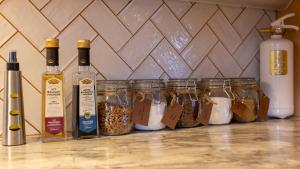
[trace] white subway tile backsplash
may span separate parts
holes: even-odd
[[[60,51],[60,56],[59,60],[60,66],[63,69],[74,59],[78,52],[77,49],[77,40],[82,39],[86,39],[90,40],[94,39],[97,35],[97,34],[84,20],[81,16],[79,16],[57,37],[60,39],[60,48],[59,53]]]
[[[26,135],[37,135],[40,133],[34,129],[31,125],[32,124],[30,124],[26,121],[25,120],[25,125]]]
[[[263,41],[257,30],[253,29],[249,35],[241,45],[233,56],[235,56],[234,57],[242,68],[245,68],[247,65],[255,55],[259,49],[259,46],[262,41]]]
[[[225,77],[238,77],[242,71],[241,69],[235,61],[230,54],[220,42],[212,49],[208,56],[215,64]]]
[[[16,33],[16,31],[14,27],[6,20],[1,16],[0,17],[0,25],[1,29],[0,34],[0,46],[8,40],[12,35]]]
[[[192,4],[193,3],[184,1],[172,0],[164,0],[164,1],[171,10],[176,16],[176,17],[180,19],[181,18],[183,17],[185,13],[189,10],[192,5]]]
[[[217,42],[218,40],[217,38],[208,26],[205,26],[193,40],[184,50],[181,55],[185,60],[193,69],[197,67],[197,66],[208,53],[211,49]]]
[[[246,8],[239,17],[233,24],[234,27],[241,36],[242,38],[246,38],[249,33],[262,16],[263,16],[264,12],[263,10],[258,9]]]
[[[170,44],[167,40],[164,39],[151,54],[154,58],[164,69],[171,78],[186,78],[190,75],[191,71],[191,70],[181,57],[176,51]]]
[[[235,20],[240,14],[243,10],[243,9],[239,7],[225,6],[220,6],[221,11],[222,10],[226,17],[229,21],[231,23],[233,23]]]
[[[38,11],[36,9],[29,1],[23,0],[22,1],[18,0],[10,0],[8,1],[3,1],[0,6],[0,13],[6,17],[15,27],[31,41],[31,43],[35,45],[39,50],[43,49],[44,45],[44,40],[49,37],[53,37],[57,35],[58,31],[52,26],[42,14]]]
[[[220,40],[225,46],[228,49],[231,54],[235,51],[242,41],[240,37],[226,18],[221,11],[218,11],[209,21],[208,23],[209,25],[219,38]]]
[[[257,58],[253,58],[249,65],[247,67],[244,71],[241,76],[244,77],[256,77],[257,81],[259,78],[260,69],[259,66],[259,62],[255,59]]]
[[[97,69],[98,70],[108,79],[127,79],[132,72],[132,71],[127,65],[110,47],[102,38],[98,36],[93,42],[91,46],[91,60],[94,64]]]
[[[271,20],[275,20],[276,18],[276,11],[272,10],[265,10],[267,14]]]
[[[50,0],[29,0],[39,9],[43,8]]]
[[[6,61],[9,49],[17,49],[18,57],[24,77],[26,98],[34,98],[26,101],[26,117],[28,115],[27,134],[38,134],[40,129],[40,108],[41,76],[45,69],[45,55],[44,42],[47,37],[58,37],[60,41],[60,64],[65,76],[65,89],[67,108],[67,113],[71,113],[71,96],[72,76],[77,70],[77,54],[76,43],[78,39],[92,39],[91,50],[91,70],[97,74],[97,79],[142,79],[157,78],[162,79],[179,78],[230,77],[249,76],[259,78],[259,55],[258,46],[262,38],[266,39],[269,35],[261,34],[257,32],[259,28],[268,26],[271,21],[275,19],[275,11],[224,6],[174,0],[73,0],[18,0],[4,0],[0,5],[0,24],[2,28],[0,32],[0,107],[2,107],[3,84]],[[33,101],[39,105],[34,107],[30,105]],[[68,131],[72,128],[68,120]]]
[[[157,64],[151,56],[148,56],[145,60],[135,71],[130,78],[131,79],[157,79],[162,75],[163,71],[161,67]]]
[[[53,0],[43,8],[42,13],[60,30],[61,30],[77,16],[92,0]]]
[[[7,61],[8,59],[8,52],[14,48],[17,52],[18,61],[23,72],[23,76],[31,82],[35,87],[36,88],[41,91],[41,79],[42,75],[45,70],[45,66],[46,62],[45,58],[20,34],[18,33],[8,41],[5,45],[1,47],[0,51],[0,55],[4,57]]]
[[[87,21],[92,25],[109,45],[116,51],[117,51],[130,39],[131,35],[129,31],[125,28],[117,18],[106,6],[102,1],[94,1],[82,14]]]
[[[151,19],[153,22],[164,35],[166,38],[178,52],[181,52],[188,44],[191,40],[191,37],[181,24],[168,8],[164,4],[154,15]]]
[[[206,57],[207,58],[204,58],[200,65],[195,69],[191,76],[192,78],[196,78],[199,79],[204,78],[215,77],[217,75],[218,71],[217,69],[210,60]]]
[[[123,23],[131,32],[131,33],[135,33],[153,14],[157,9],[161,6],[162,2],[161,0],[133,0],[118,16]]]
[[[137,32],[133,38],[118,52],[125,62],[128,63],[131,68],[134,69],[142,62],[146,56],[150,54],[150,53],[158,43],[162,40],[163,36],[162,35],[155,27],[151,22],[152,21],[148,21],[140,30],[141,31]]]
[[[194,37],[205,24],[209,19],[217,10],[218,9],[216,5],[207,4],[197,3],[189,11],[182,19],[181,21],[185,27],[189,32]]]
[[[0,119],[0,137],[2,134],[3,128],[2,130],[3,126],[3,117],[2,119],[3,115],[3,109],[1,108],[0,111],[1,118]],[[2,107],[3,107],[3,102],[0,98],[0,107]]]
[[[116,15],[131,1],[129,0],[103,0],[106,5],[112,10],[115,15]]]
[[[3,91],[4,87],[4,76],[6,68],[6,61],[2,58],[0,56],[0,91]],[[0,98],[3,98],[3,94],[2,96],[0,92]]]
[[[25,119],[31,123],[33,125],[40,131],[41,131],[41,121],[40,121],[42,117],[41,116],[42,104],[41,97],[42,99],[41,93],[40,93],[29,84],[26,80],[22,79],[23,91],[23,97],[28,99],[24,99],[24,109]]]

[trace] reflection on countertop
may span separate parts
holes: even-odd
[[[0,146],[0,168],[6,169],[15,168],[30,169],[37,168],[50,169],[65,168],[69,169],[86,168],[151,168],[161,168],[166,169],[173,168],[200,168],[213,169],[242,168],[251,169],[256,168],[260,169],[269,168],[300,168],[300,118],[293,118],[286,120],[271,120],[267,122],[262,122],[243,124],[236,124],[221,126],[214,126],[183,129],[172,131],[167,130],[155,132],[139,132],[128,135],[108,137],[102,137],[97,139],[79,140],[73,140],[61,142],[47,143],[41,143],[38,137],[29,137],[27,145],[15,147],[6,147]]]

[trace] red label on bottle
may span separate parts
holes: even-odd
[[[64,132],[64,117],[47,117],[49,118],[45,118],[45,129],[47,133],[54,134],[54,135],[60,133]]]

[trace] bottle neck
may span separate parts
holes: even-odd
[[[84,72],[89,71],[89,67],[91,66],[79,66],[79,72]]]
[[[46,70],[47,72],[56,73],[60,72],[59,69],[59,67],[57,66],[46,66]]]

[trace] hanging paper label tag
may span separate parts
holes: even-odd
[[[247,117],[250,112],[247,106],[241,102],[239,101],[235,101],[232,103],[231,110],[231,111],[239,117],[244,118],[242,117]]]
[[[161,121],[163,123],[169,127],[169,128],[174,129],[175,129],[176,125],[180,118],[182,114],[183,110],[183,106],[175,102],[171,105],[167,107],[164,113],[164,115]]]
[[[148,126],[149,116],[151,105],[151,100],[145,99],[143,101],[141,97],[137,97],[136,101],[135,101],[134,105],[133,118],[132,116],[133,123],[142,125],[147,126]]]
[[[207,100],[205,100],[204,103],[203,107],[202,111],[203,110],[199,117],[199,122],[204,125],[208,125],[210,118],[213,106],[213,103]]]
[[[270,102],[270,98],[267,96],[266,96],[264,92],[260,90],[260,93],[259,108],[257,116],[258,114],[258,120],[261,121],[266,121],[268,117],[268,111]]]

